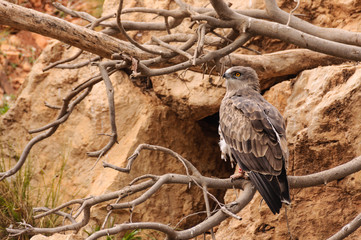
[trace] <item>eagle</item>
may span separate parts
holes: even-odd
[[[258,77],[255,71],[251,67],[236,66],[228,69],[223,75],[226,80],[226,93],[221,103],[219,112],[220,118],[219,122],[220,146],[223,159],[228,159],[235,162],[239,165],[241,171],[245,171],[250,179],[265,201],[273,214],[279,213],[283,203],[289,204],[291,203],[286,171],[289,155],[285,131],[285,122],[279,111],[267,101],[263,97],[260,93],[260,89]]]

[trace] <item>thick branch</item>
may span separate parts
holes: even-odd
[[[125,53],[138,58],[150,58],[152,55],[138,50],[131,44],[127,42],[119,40],[110,36],[73,24],[61,19],[30,9],[19,6],[3,0],[0,0],[0,24],[11,26],[15,28],[34,32],[39,34],[57,39],[66,43],[84,50],[98,55],[102,57],[110,59],[112,54],[120,52]]]
[[[287,23],[290,17],[290,21],[289,26],[296,29],[314,36],[336,42],[352,45],[361,46],[361,33],[347,31],[342,29],[332,28],[327,28],[319,27],[298,18],[284,11],[278,7],[275,0],[265,0],[266,8],[267,13],[272,20],[283,24]]]
[[[354,218],[351,222],[346,225],[338,232],[331,237],[326,240],[340,240],[345,238],[355,231],[360,227],[361,227],[361,214],[360,214]]]
[[[249,17],[239,14],[232,10],[221,0],[211,0],[211,2],[218,15],[222,18],[228,20],[238,20],[236,26],[233,27],[242,32],[248,32],[255,35],[260,35],[279,39],[288,43],[291,43],[303,48],[307,48],[316,51],[347,59],[359,61],[361,60],[361,47],[334,42],[326,39],[323,39],[284,25],[272,22]],[[228,24],[225,20],[223,24]]]
[[[356,172],[361,171],[361,156],[359,156],[344,164],[338,166],[331,169],[312,174],[303,176],[288,176],[289,184],[291,188],[303,188],[326,184],[332,181],[336,180],[341,179],[351,174]]]
[[[311,35],[289,27],[284,25],[279,24],[256,19],[249,20],[251,21],[246,21],[247,31],[253,34],[265,36],[282,40],[286,42],[294,44],[300,47],[305,48],[319,52],[343,58],[357,61],[361,61],[361,47],[339,43],[324,39],[316,37]],[[243,25],[239,25],[238,30],[242,29]],[[246,20],[246,17],[240,18]]]
[[[177,231],[171,228],[164,224],[158,223],[149,222],[145,223],[130,223],[122,224],[112,228],[99,231],[94,234],[86,239],[90,240],[93,239],[97,239],[102,236],[106,236],[108,234],[114,234],[118,233],[123,230],[140,228],[147,229],[154,229],[162,232],[167,235],[169,240],[172,239],[189,239],[193,238],[218,225],[230,215],[221,210],[213,215],[202,222],[191,228],[186,230],[181,231]],[[225,208],[232,213],[237,213],[247,205],[252,199],[254,195],[255,191],[253,185],[246,181],[243,187],[244,190],[237,199],[236,201],[226,205]]]

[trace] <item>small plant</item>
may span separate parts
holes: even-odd
[[[83,229],[84,232],[89,236],[90,236],[94,233],[100,230],[102,228],[98,225],[96,225],[92,231],[88,231],[85,229]],[[108,238],[106,239],[108,240]]]
[[[19,66],[18,65],[17,63],[13,63],[11,62],[9,63],[12,68],[15,69]]]
[[[25,222],[32,225],[34,224],[31,202],[30,201],[30,182],[32,175],[31,170],[30,161],[28,161],[24,168],[23,168],[14,176],[12,178],[6,179],[0,182],[0,239],[5,239],[8,235],[6,228],[10,226],[17,226],[21,222]],[[0,160],[0,171],[5,171],[5,161],[3,157]],[[27,235],[22,235],[15,238],[21,240],[26,240],[31,237]]]
[[[96,17],[97,17],[97,18],[101,16],[103,10],[103,6],[104,0],[91,0],[90,3],[92,5],[92,9],[91,14]]]
[[[0,42],[5,41],[8,37],[10,34],[9,28],[8,27],[4,28],[4,26],[0,28]]]
[[[88,231],[84,229],[82,230],[89,236],[90,236],[94,233],[102,229],[101,228],[98,224],[97,226],[93,227],[95,228],[91,230],[93,231]],[[114,236],[106,236],[106,240],[114,240]],[[121,239],[123,240],[123,238]]]
[[[0,115],[2,115],[6,113],[9,109],[10,107],[8,103],[6,102],[5,101],[2,105],[1,107],[0,105]]]
[[[128,231],[127,231],[123,237],[122,236],[121,240],[141,240],[143,239],[139,236],[135,236],[141,232],[141,230],[139,229],[134,229],[136,230]],[[95,228],[91,230],[93,231],[88,231],[84,229],[83,231],[89,236],[98,231],[101,230],[101,227],[98,225],[94,227]],[[113,240],[116,238],[113,236],[108,236],[107,235],[106,240]]]
[[[0,102],[0,115],[2,115],[6,113],[10,108],[10,103],[14,101],[16,97],[13,95],[6,95],[6,93],[3,97],[3,98]]]
[[[32,169],[32,161],[27,161],[23,168],[22,167],[18,173],[11,177],[0,181],[0,239],[7,239],[9,234],[5,229],[12,226],[15,227],[24,222],[35,227],[54,227],[60,224],[60,216],[54,215],[50,216],[39,221],[33,219],[34,214],[33,212],[34,202],[45,201],[45,205],[52,208],[58,205],[60,188],[66,161],[65,155],[60,163],[59,169],[57,169],[58,174],[51,182],[49,187],[45,190],[42,188],[38,190],[35,201],[33,196],[34,190],[30,185],[33,176]],[[6,166],[10,166],[13,160],[18,161],[19,158],[16,154],[10,157],[5,157],[7,153],[3,153],[3,149],[0,145],[0,171],[2,172],[6,170]],[[28,240],[32,236],[26,235],[20,235],[10,239],[23,240]],[[10,152],[16,152],[11,145],[7,146],[7,147]]]
[[[67,156],[64,155],[62,160],[59,164],[56,170],[56,175],[51,179],[50,183],[46,183],[45,177],[46,173],[43,170],[40,172],[45,190],[42,187],[38,188],[37,201],[38,204],[43,205],[48,208],[53,208],[57,207],[61,199],[60,198],[61,196],[60,189],[66,163]],[[52,214],[41,220],[36,224],[42,227],[53,227],[58,226],[61,222],[62,218],[58,215]]]
[[[135,230],[128,232],[126,232],[126,233],[121,240],[141,240],[143,239],[139,236],[135,236],[141,232],[141,230],[139,229],[135,229]]]

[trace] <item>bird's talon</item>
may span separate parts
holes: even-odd
[[[244,171],[240,168],[238,173],[234,174],[230,176],[231,180],[232,181],[238,179],[248,179],[248,176],[247,176],[245,171]]]

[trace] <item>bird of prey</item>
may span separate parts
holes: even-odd
[[[283,118],[279,111],[272,105],[264,99],[260,92],[258,76],[254,70],[248,67],[237,66],[228,69],[223,76],[226,80],[226,93],[221,103],[219,114],[220,114],[219,130],[220,134],[220,146],[222,153],[222,158],[227,158],[236,162],[242,170],[246,172],[253,183],[269,207],[273,214],[279,213],[282,203],[290,204],[290,197],[286,171],[289,156],[285,131],[285,123]]]

